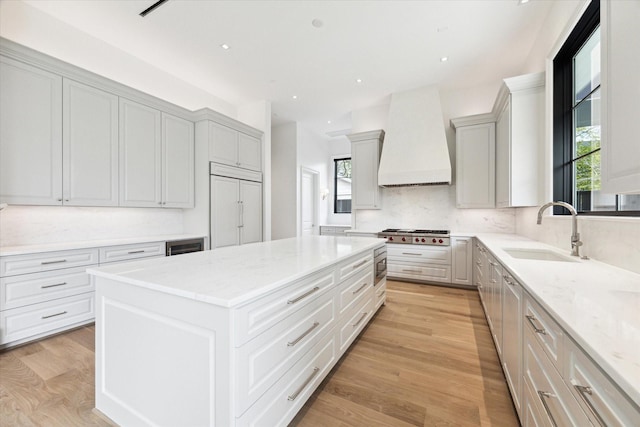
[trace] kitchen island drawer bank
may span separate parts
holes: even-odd
[[[135,261],[124,265],[88,269],[96,284],[96,408],[120,425],[195,425],[199,426],[286,425],[293,417],[384,302],[385,278],[374,285],[373,251],[385,245],[381,239],[322,236],[307,236],[224,248],[160,260]]]

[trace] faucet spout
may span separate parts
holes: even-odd
[[[549,202],[541,206],[538,212],[537,219],[537,224],[542,224],[542,215],[544,211],[548,208],[552,206],[561,206],[565,208],[569,211],[572,216],[572,223],[571,246],[572,250],[571,255],[574,256],[579,256],[579,247],[583,244],[580,240],[580,236],[578,232],[577,223],[577,213],[575,209],[571,204],[565,202],[559,201],[554,202]]]

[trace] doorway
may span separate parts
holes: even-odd
[[[318,180],[319,172],[309,168],[301,167],[300,188],[300,215],[299,234],[302,236],[318,234],[316,231],[318,227],[317,220],[317,211],[318,207],[317,203],[318,197]]]

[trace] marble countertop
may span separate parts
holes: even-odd
[[[160,258],[129,262],[124,264],[86,269],[90,274],[224,307],[232,307],[249,301],[276,289],[283,285],[329,266],[365,250],[371,250],[384,244],[384,240],[375,238],[320,236],[305,236],[307,237],[277,240],[238,246],[219,248],[214,250],[185,254],[178,257]]]
[[[593,260],[584,260],[569,256],[569,252],[521,236],[502,234],[477,234],[476,236],[487,248],[510,272],[533,298],[545,308],[568,334],[636,403],[640,403],[640,275],[635,273]],[[509,248],[544,249],[566,256],[576,262],[544,261],[514,258],[504,250]]]
[[[70,242],[39,244],[35,244],[15,246],[0,247],[0,256],[22,255],[26,254],[78,249],[93,248],[131,244],[177,240],[199,238],[205,237],[201,235],[182,234],[178,235],[160,235],[140,237],[123,238],[100,240],[74,241]]]

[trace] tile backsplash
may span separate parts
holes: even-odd
[[[27,206],[12,205],[0,212],[0,247],[92,240],[137,237],[156,235],[183,234],[183,214],[181,209],[129,208]]]
[[[578,215],[578,230],[583,245],[580,249],[580,253],[596,260],[640,274],[640,218],[623,218],[584,216]],[[516,232],[521,235],[570,251],[571,219],[569,215],[543,217],[541,226],[536,224],[538,208],[523,208],[518,210],[516,218]]]

